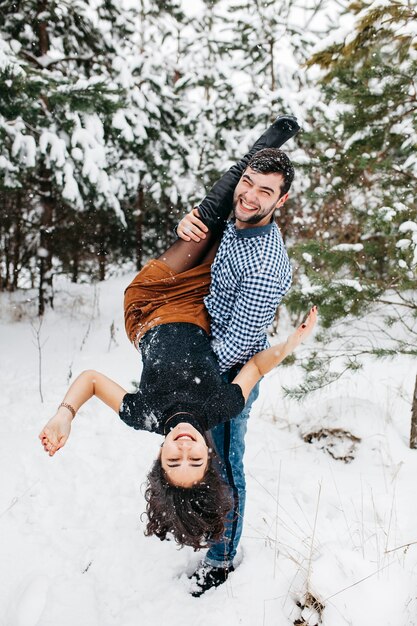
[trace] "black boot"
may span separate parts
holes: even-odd
[[[287,115],[283,115],[278,117],[275,121],[259,138],[252,147],[250,151],[238,162],[229,169],[212,188],[200,204],[198,208],[200,216],[202,220],[210,230],[218,231],[224,228],[227,219],[232,209],[234,190],[248,164],[249,160],[254,154],[262,149],[271,147],[278,148],[282,146],[287,140],[296,135],[300,128],[295,117]]]
[[[195,597],[199,597],[211,588],[217,587],[226,581],[230,573],[234,571],[233,565],[231,565],[227,568],[215,567],[202,563],[197,569],[191,577],[192,584],[191,595]]]

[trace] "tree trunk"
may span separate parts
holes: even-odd
[[[39,278],[38,301],[38,313],[40,317],[44,314],[46,301],[53,307],[52,280],[52,255],[50,241],[50,230],[53,224],[53,201],[51,189],[50,171],[41,163],[39,170],[39,177],[42,212],[40,230],[40,248],[38,252],[39,260]]]
[[[106,254],[103,243],[100,243],[99,254],[98,252],[99,272],[99,281],[104,281],[105,279],[106,267]]]
[[[20,259],[21,255],[22,235],[21,224],[22,226],[22,195],[19,191],[16,198],[16,209],[15,213],[16,217],[15,222],[15,229],[13,243],[13,290],[16,290],[18,286],[19,270]]]
[[[170,222],[170,203],[168,199],[169,198],[165,198],[164,203],[164,213],[160,215],[163,221],[164,233],[164,241],[163,250],[165,250],[169,247],[172,242],[172,230]]]
[[[73,254],[72,263],[72,275],[71,279],[72,283],[76,283],[78,282],[79,270],[79,259],[78,250],[75,250]]]
[[[0,213],[0,291],[4,291],[6,288],[5,274],[6,270],[5,250],[6,238],[6,226],[4,218],[7,214],[6,207],[5,193],[0,193],[1,210]]]
[[[39,168],[40,198],[42,209],[40,232],[39,271],[38,310],[39,317],[43,315],[45,311],[45,306],[47,299],[53,306],[52,287],[52,256],[50,248],[50,228],[53,222],[53,204],[51,184],[51,174],[41,161]],[[38,43],[39,55],[43,56],[47,54],[49,50],[49,38],[47,28],[47,23],[41,19],[38,22]],[[37,15],[42,15],[48,5],[47,0],[38,0],[37,7],[38,10]],[[44,103],[47,108],[47,103],[45,99]]]
[[[417,376],[416,380],[412,405],[411,429],[410,440],[410,448],[415,449],[417,448]]]
[[[49,48],[49,40],[47,28],[47,23],[40,20],[38,24],[38,36],[39,52],[40,56],[47,55]],[[47,7],[47,0],[38,0],[38,15],[43,13]]]
[[[136,199],[135,216],[136,214],[136,268],[138,271],[141,269],[143,260],[143,224],[144,202],[144,191],[143,186],[139,183]]]
[[[274,46],[275,42],[272,38],[269,42],[270,63],[271,81],[271,91],[274,92],[276,88],[275,68],[274,67]]]
[[[11,284],[10,281],[10,259],[8,241],[5,240],[4,251],[5,276],[4,277],[4,290],[6,290],[10,291]]]
[[[4,191],[1,195],[1,212],[0,235],[0,262],[3,272],[0,271],[0,291],[12,290],[11,279],[12,274],[11,263],[12,254],[11,247],[11,234],[13,231],[13,220],[14,210],[12,198],[12,195]]]

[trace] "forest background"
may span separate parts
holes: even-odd
[[[320,306],[323,349],[302,365],[306,371],[305,386],[295,394],[315,389],[340,376],[343,371],[360,367],[363,352],[381,357],[417,353],[415,274],[417,259],[416,183],[417,173],[417,56],[415,3],[407,1],[345,2],[277,0],[208,0],[193,4],[177,0],[13,1],[1,1],[0,10],[0,291],[27,290],[27,308],[35,306],[40,317],[54,303],[54,285],[61,274],[76,282],[102,281],[122,268],[138,267],[173,240],[173,230],[180,216],[199,201],[209,187],[279,113],[296,114],[303,130],[288,147],[298,173],[292,196],[276,216],[294,265],[294,286],[285,302],[294,323],[313,300]],[[376,311],[374,340],[357,347],[344,321],[349,314],[359,319]],[[342,338],[336,367],[333,355],[326,352],[329,335]]]
[[[135,0],[0,0],[0,477],[0,626],[62,626],[213,625],[408,626],[417,625],[416,449],[409,449],[417,343],[417,217],[415,193],[417,173],[417,11],[414,1],[279,0],[159,1]],[[94,399],[78,412],[71,440],[52,460],[43,451],[36,436],[63,397],[70,381],[81,370],[96,367],[128,389],[136,388],[141,366],[124,333],[122,302],[124,288],[141,265],[174,239],[174,225],[279,113],[296,114],[303,130],[285,148],[297,167],[292,196],[276,216],[291,257],[295,282],[280,308],[271,342],[285,335],[312,303],[320,305],[320,329],[287,365],[266,376],[248,425],[245,465],[248,494],[239,566],[225,584],[197,600],[189,595],[189,579],[202,555],[143,535],[144,479],[161,442],[153,434],[134,433]],[[414,397],[416,430],[411,442],[417,448],[417,388]]]

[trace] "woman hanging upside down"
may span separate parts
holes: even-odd
[[[304,323],[289,336],[286,341],[256,354],[242,368],[231,384],[222,380],[215,355],[210,344],[210,323],[203,299],[207,295],[210,283],[210,268],[218,243],[218,235],[213,228],[202,242],[178,240],[159,258],[148,262],[126,289],[124,306],[126,330],[129,338],[141,353],[143,365],[139,391],[131,394],[101,373],[91,370],[82,372],[69,388],[57,412],[44,427],[39,437],[46,452],[52,456],[65,445],[70,433],[72,421],[80,407],[94,395],[117,412],[124,422],[135,429],[154,432],[165,437],[160,452],[149,474],[146,494],[148,519],[146,533],[164,539],[170,532],[178,543],[199,549],[222,536],[226,516],[231,507],[229,489],[222,481],[216,465],[215,452],[206,433],[216,425],[240,414],[252,389],[261,378],[279,364],[311,333],[317,318],[316,306],[311,309]],[[239,177],[246,164],[245,158],[235,167],[240,168]]]

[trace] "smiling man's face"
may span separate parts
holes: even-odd
[[[204,438],[192,425],[186,422],[182,422],[168,433],[162,446],[160,455],[161,463],[170,483],[177,486],[185,487],[189,487],[198,482],[203,478],[207,468],[208,460],[208,448]]]
[[[286,201],[288,194],[284,194],[281,198],[281,187],[284,181],[282,174],[278,173],[271,173],[267,174],[256,172],[249,167],[245,171],[236,187],[234,195],[234,207],[233,209],[237,228],[248,228],[254,225],[261,226],[268,224],[271,220],[274,211]]]

